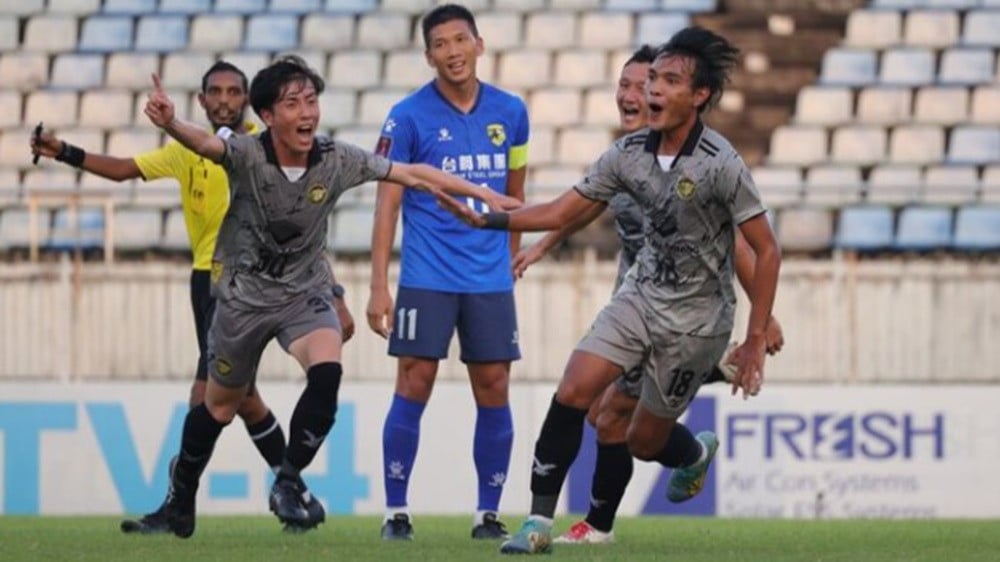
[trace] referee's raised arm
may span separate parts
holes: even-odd
[[[190,150],[216,163],[220,163],[225,153],[225,143],[221,138],[194,124],[177,118],[173,102],[163,89],[158,75],[154,73],[152,77],[154,88],[148,97],[144,112],[153,124],[162,129],[168,134]]]

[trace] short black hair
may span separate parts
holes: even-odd
[[[433,28],[439,25],[455,20],[465,20],[469,25],[474,37],[479,37],[478,31],[474,17],[470,10],[463,6],[456,4],[443,4],[431,10],[423,17],[421,25],[422,33],[426,50],[430,48],[430,33]]]
[[[647,64],[652,63],[656,57],[656,49],[648,44],[643,44],[629,57],[623,65],[623,67],[636,63]]]
[[[250,87],[250,104],[258,117],[263,109],[271,110],[275,102],[277,102],[285,86],[292,82],[309,81],[315,88],[317,95],[323,92],[325,85],[324,81],[301,57],[294,55],[285,55],[270,65],[259,71],[252,80]]]
[[[219,60],[212,65],[205,73],[202,78],[201,87],[202,94],[203,93],[207,92],[208,85],[208,81],[211,75],[220,72],[232,72],[240,76],[242,83],[243,91],[248,92],[248,80],[246,75],[241,69],[234,65],[223,60]]]
[[[692,75],[692,85],[694,89],[706,87],[710,90],[709,99],[697,109],[702,113],[715,104],[721,97],[725,85],[738,60],[739,50],[723,37],[702,27],[692,26],[677,32],[669,41],[658,48],[657,58],[668,56],[680,56],[689,58],[695,63]]]

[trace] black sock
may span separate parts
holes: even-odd
[[[606,533],[612,530],[617,510],[633,473],[633,458],[626,443],[604,444],[598,443],[597,457],[591,490],[592,498],[586,520],[593,528]]]
[[[254,444],[269,467],[276,472],[282,464],[285,454],[285,437],[280,424],[274,416],[272,411],[268,410],[267,414],[263,420],[254,424],[245,423],[246,428]]]
[[[211,415],[204,403],[189,410],[184,423],[180,452],[174,474],[178,483],[188,488],[197,488],[198,480],[208,463],[217,440],[223,429],[227,424],[220,423]]]
[[[307,372],[307,385],[303,391],[292,415],[289,434],[289,441],[279,475],[292,478],[298,478],[298,473],[310,464],[334,423],[337,405],[339,387],[342,375],[341,363],[330,362],[313,365]]]
[[[687,427],[680,423],[676,423],[662,451],[657,455],[656,460],[664,466],[671,468],[687,467],[698,461],[702,453],[702,447]]]
[[[718,366],[714,366],[707,377],[704,379],[703,384],[708,384],[726,381],[724,374]]]
[[[587,410],[574,408],[559,403],[554,396],[535,446],[531,483],[532,498],[531,515],[539,515],[551,519],[554,515],[559,494],[569,468],[579,452],[583,431],[583,425]]]

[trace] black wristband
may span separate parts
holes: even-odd
[[[54,158],[58,161],[63,162],[75,167],[81,167],[83,163],[86,154],[84,150],[63,140],[62,149]]]
[[[482,227],[483,229],[502,230],[507,230],[509,225],[510,215],[506,212],[490,212],[482,215],[486,223]]]

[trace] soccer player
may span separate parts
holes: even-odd
[[[627,367],[647,363],[641,396],[626,433],[631,455],[673,468],[666,495],[673,502],[685,501],[699,493],[719,442],[712,431],[695,436],[678,420],[723,354],[732,330],[735,301],[732,283],[735,228],[740,230],[755,254],[746,340],[734,350],[732,361],[737,367],[732,392],[742,389],[745,397],[758,391],[762,383],[766,344],[765,333],[775,294],[781,254],[746,165],[725,138],[704,125],[699,116],[719,98],[738,52],[725,38],[697,26],[680,31],[659,49],[647,77],[648,127],[619,140],[596,162],[581,183],[551,202],[511,212],[478,213],[443,194],[438,201],[470,224],[492,229],[552,230],[623,192],[635,198],[644,212],[646,240],[631,271],[571,356],[536,443],[532,474],[532,502],[530,514],[520,530],[500,547],[503,554],[550,552],[552,520],[566,472],[578,452],[586,412],[598,397]]]
[[[225,170],[174,141],[158,149],[127,158],[88,153],[67,143],[47,132],[43,132],[31,141],[34,154],[56,159],[109,179],[119,181],[141,178],[145,181],[166,177],[175,178],[180,185],[181,200],[193,258],[190,288],[199,352],[195,376],[190,393],[189,405],[193,408],[204,402],[207,375],[207,334],[217,304],[210,290],[210,268],[219,228],[229,206],[229,188]],[[204,73],[198,99],[214,132],[224,128],[241,133],[256,133],[256,124],[244,119],[248,98],[247,78],[239,68],[225,61],[218,61]],[[284,456],[285,440],[281,426],[252,384],[237,413],[243,420],[254,444],[273,471],[278,469]],[[155,533],[169,532],[162,506],[138,520],[124,520],[121,525],[122,532]],[[306,499],[311,517],[306,526],[311,528],[323,521],[326,516],[319,501],[307,493]],[[351,330],[345,330],[345,340],[353,330],[353,320],[342,298],[335,300],[340,321]],[[335,292],[342,294],[342,289],[335,285]]]
[[[420,435],[420,420],[431,395],[440,360],[446,356],[453,333],[458,329],[461,361],[466,364],[477,410],[472,450],[478,478],[478,502],[471,533],[473,539],[496,539],[507,535],[497,515],[512,449],[513,429],[508,394],[511,361],[520,359],[510,260],[520,241],[517,235],[472,229],[438,207],[432,196],[383,181],[379,186],[373,241],[371,293],[367,313],[370,328],[389,340],[388,353],[398,358],[395,393],[383,427],[384,480],[387,514],[380,534],[385,540],[413,539],[407,494]],[[517,97],[477,80],[476,63],[485,48],[473,16],[465,7],[447,3],[428,12],[421,21],[427,61],[436,70],[436,78],[394,106],[386,119],[377,150],[397,161],[426,163],[523,201],[529,126],[525,104]],[[404,226],[400,279],[395,306],[388,290],[387,270],[400,207]],[[467,204],[482,208],[477,202],[468,199]]]
[[[641,395],[644,367],[640,366],[628,369],[591,405],[586,419],[597,431],[597,452],[591,490],[591,502],[585,519],[576,522],[563,534],[555,539],[555,543],[580,544],[605,544],[614,541],[613,527],[617,511],[633,472],[633,459],[626,442],[628,425]],[[621,71],[615,96],[619,117],[619,134],[633,133],[646,126],[647,110],[643,89],[650,65],[655,57],[655,49],[644,44],[625,63]],[[620,192],[612,198],[608,205],[613,212],[615,228],[622,245],[618,275],[615,285],[616,291],[644,243],[642,211],[630,195]],[[551,232],[531,246],[517,253],[513,263],[515,275],[520,277],[530,265],[540,260],[546,253],[592,220],[605,209],[599,206],[594,208],[594,216],[584,215],[556,231]],[[747,289],[752,278],[753,253],[737,230],[734,265],[742,285]],[[768,324],[766,336],[769,353],[776,353],[784,343],[779,323],[772,318]],[[724,382],[726,371],[716,366],[704,383]],[[725,365],[725,355],[719,365]]]
[[[271,509],[283,524],[297,526],[307,524],[309,516],[302,497],[300,472],[310,464],[334,422],[341,376],[342,326],[333,310],[332,271],[324,256],[328,214],[344,191],[367,181],[384,179],[436,192],[441,188],[465,197],[480,198],[493,208],[515,207],[519,202],[428,166],[399,164],[316,133],[320,117],[318,99],[325,82],[298,57],[287,55],[259,72],[250,84],[250,104],[268,128],[252,136],[223,131],[218,136],[175,117],[173,103],[161,87],[157,75],[145,111],[151,121],[198,155],[225,166],[229,179],[232,202],[220,228],[211,271],[213,288],[218,300],[208,339],[208,379],[204,402],[186,415],[178,459],[172,474],[165,514],[169,528],[176,536],[189,537],[195,529],[195,497],[200,476],[224,427],[231,422],[254,380],[261,352],[273,337],[305,370],[307,383],[291,417],[289,441],[268,501]]]

